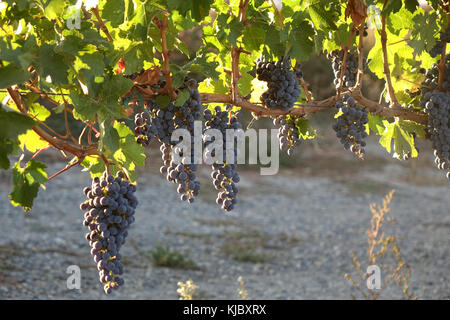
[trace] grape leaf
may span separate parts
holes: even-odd
[[[329,29],[334,30],[338,29],[337,28],[337,27],[333,20],[335,19],[332,12],[330,11],[326,11],[323,6],[318,4],[313,4],[315,5],[310,5],[308,8],[308,12],[314,25],[316,29],[319,29],[322,25]]]
[[[15,153],[17,150],[17,142],[9,140],[4,140],[0,138],[0,169],[5,169],[5,170],[9,169],[10,165],[10,161],[8,157],[8,155]]]
[[[28,130],[26,133],[19,135],[18,140],[19,138],[19,145],[22,150],[25,150],[25,148],[29,151],[33,153],[48,146],[48,142],[42,139],[36,132],[32,130]]]
[[[82,94],[78,94],[76,91],[71,91],[70,97],[74,106],[73,114],[75,118],[78,118],[85,121],[94,121],[96,112],[102,107],[96,102],[89,97]]]
[[[123,23],[124,19],[124,14],[125,4],[124,0],[110,0],[105,2],[105,4],[102,10],[101,14],[104,19],[109,20],[112,26],[115,27]]]
[[[51,20],[56,19],[61,16],[64,11],[65,5],[65,1],[63,0],[51,0],[45,8],[45,15]]]
[[[248,26],[244,29],[242,41],[244,45],[244,48],[249,51],[258,51],[265,40],[265,33],[263,27],[256,24],[252,24],[251,26]]]
[[[24,133],[35,125],[35,121],[31,118],[13,111],[5,111],[0,105],[0,139],[4,139],[17,140],[18,135]]]
[[[12,85],[16,84],[20,84],[26,81],[30,78],[30,73],[26,71],[12,63],[4,67],[0,67],[0,87],[1,89],[9,87]]]
[[[20,164],[20,160],[15,164],[12,171],[13,185],[11,192],[9,195],[10,201],[15,207],[19,205],[26,211],[30,211],[32,208],[34,200],[38,193],[40,185],[41,187],[47,180],[47,175],[45,171],[46,165],[35,160],[33,158],[22,168]]]
[[[145,153],[144,147],[137,143],[134,134],[128,126],[121,122],[117,121],[114,124],[114,128],[115,128],[120,138],[119,143],[120,148],[116,151],[115,156],[119,152],[123,154],[125,158],[120,157],[115,159],[124,163],[131,161],[141,166],[145,166]]]

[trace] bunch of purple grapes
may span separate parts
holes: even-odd
[[[291,116],[280,116],[275,118],[273,122],[274,126],[278,127],[279,131],[277,135],[280,143],[280,150],[286,151],[289,156],[292,156],[294,153],[294,149],[301,144],[300,134],[296,124],[295,118]]]
[[[348,52],[346,58],[346,66],[344,72],[342,80],[343,82],[341,86],[344,88],[350,88],[355,86],[357,77],[358,69],[358,55]],[[345,50],[333,50],[327,54],[327,58],[332,62],[332,66],[334,74],[334,82],[335,86],[338,86],[340,81],[342,65],[344,58]],[[363,67],[366,63],[365,57],[363,60]]]
[[[120,250],[128,235],[128,228],[135,220],[134,216],[138,201],[134,194],[136,190],[136,186],[130,183],[125,179],[123,174],[119,172],[116,177],[105,173],[100,177],[95,177],[90,187],[86,187],[83,191],[87,198],[80,206],[81,210],[85,211],[83,225],[87,227],[91,231],[85,235],[91,247],[91,255],[93,256],[99,272],[99,280],[103,284],[105,293],[110,294],[112,289],[116,289],[124,284],[124,279],[120,277],[123,273],[123,264],[120,262],[121,258]]]
[[[423,96],[428,92],[432,92],[438,88],[438,81],[439,73],[438,64],[434,63],[431,68],[425,71],[425,79],[422,83],[421,92]],[[446,70],[442,84],[443,91],[450,89],[450,72],[447,71],[450,70],[450,54],[447,54],[445,58],[445,64]],[[420,106],[424,108],[424,101]]]
[[[149,144],[154,138],[158,138],[159,141],[164,144],[173,145],[177,143],[171,141],[171,136],[174,130],[180,128],[182,129],[193,130],[194,125],[194,121],[201,119],[202,106],[200,102],[200,95],[198,91],[198,85],[196,81],[192,79],[186,82],[179,90],[185,89],[189,90],[190,95],[183,105],[179,107],[175,106],[171,101],[166,108],[162,108],[153,101],[148,102],[146,111],[136,114],[135,119],[135,133],[138,135],[137,142],[145,146]]]
[[[264,57],[256,60],[256,74],[259,80],[267,82],[268,90],[261,95],[261,100],[267,108],[278,108],[286,110],[291,109],[301,93],[297,79],[297,75],[302,75],[300,70],[293,71],[290,59],[287,57],[281,60],[274,62],[270,61],[266,62]]]
[[[346,150],[350,150],[359,157],[362,158],[365,152],[364,148],[367,143],[363,140],[368,136],[365,125],[368,123],[368,111],[360,106],[356,105],[355,99],[347,94],[343,96],[343,101],[337,101],[336,106],[342,114],[338,117],[336,122],[333,126],[333,129],[336,133],[336,135],[340,140]]]
[[[216,148],[221,148],[222,154],[222,158],[212,164],[212,171],[211,175],[214,187],[219,191],[216,202],[225,211],[231,211],[237,203],[237,198],[238,188],[236,184],[241,180],[236,170],[238,153],[237,148],[237,137],[233,134],[233,141],[227,141],[227,136],[226,131],[229,129],[236,130],[242,128],[237,116],[232,110],[231,106],[227,106],[227,111],[222,111],[221,107],[216,106],[214,110],[214,115],[208,108],[204,112],[204,117],[206,121],[203,141],[205,145],[205,152],[212,157],[218,157],[215,152]],[[209,136],[206,131],[210,129],[216,129],[220,131],[222,135],[222,141],[215,141],[214,136]],[[228,163],[226,155],[228,150],[233,152],[233,159]]]
[[[162,153],[162,157],[164,162],[163,166],[160,167],[160,173],[165,174],[168,181],[178,184],[177,191],[180,195],[180,199],[183,201],[187,201],[190,203],[194,202],[194,197],[198,196],[200,188],[200,181],[196,180],[196,172],[198,168],[198,165],[195,160],[194,145],[192,141],[190,148],[190,156],[184,151],[177,146],[174,147],[166,144],[162,144],[160,149]],[[176,161],[173,153],[177,153]]]
[[[441,31],[439,35],[439,39],[437,39],[435,44],[433,48],[430,51],[430,56],[434,58],[435,57],[442,54],[443,51],[446,44],[450,42],[450,26],[447,26],[445,32]]]
[[[450,179],[450,170],[449,172],[450,164],[450,92],[443,92],[436,90],[425,93],[421,102],[424,106],[424,110],[428,115],[427,133],[432,142],[432,146],[434,150],[435,162],[439,169],[447,171],[446,177]]]

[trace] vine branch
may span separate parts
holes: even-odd
[[[384,72],[387,85],[388,92],[391,102],[391,107],[399,107],[400,105],[395,95],[395,94],[392,83],[389,67],[389,65],[387,53],[387,44],[386,21],[386,15],[382,15],[381,20],[382,24],[381,31],[381,40],[383,60]],[[388,0],[384,0],[383,11],[388,2]]]
[[[166,31],[167,31],[168,23],[167,13],[164,13],[163,19],[162,21],[156,17],[154,17],[153,21],[160,31],[161,40],[162,52],[161,51],[163,62],[163,72],[165,77],[166,83],[166,89],[168,94],[172,99],[176,99],[176,94],[174,88],[172,84],[172,79],[170,75],[170,61],[169,59],[170,53],[167,46]]]
[[[360,90],[362,86],[363,68],[364,68],[363,63],[363,46],[364,28],[365,24],[364,21],[360,24],[359,29],[359,33],[358,54],[358,70],[356,82],[356,87]]]
[[[108,41],[113,42],[113,39],[110,34],[107,28],[104,24],[103,21],[100,16],[99,11],[97,7],[93,8],[91,10],[94,14],[99,24],[100,28],[105,34],[108,40]]]
[[[55,148],[59,150],[71,153],[79,158],[83,157],[87,155],[98,154],[97,147],[95,144],[93,144],[86,146],[77,146],[53,136],[49,134],[37,125],[32,128],[35,133],[39,135],[42,139],[46,141]],[[14,102],[20,112],[30,117],[22,102],[21,97],[17,90],[10,87],[7,90],[9,95]]]
[[[233,100],[233,96],[228,94],[202,93],[201,92],[200,97],[202,103],[223,103],[235,105],[248,110],[259,117],[274,117],[282,115],[292,115],[297,117],[301,117],[310,114],[326,109],[334,107],[338,97],[334,96],[328,98],[324,100],[316,101],[311,101],[306,105],[302,105],[288,110],[276,109],[269,109],[259,105],[255,104],[243,99],[237,101]],[[368,99],[363,96],[360,90],[356,89],[357,90],[346,92],[351,96],[359,103],[367,108],[370,112],[375,113],[387,118],[400,117],[404,119],[414,121],[418,123],[425,124],[427,123],[427,115],[422,113],[416,112],[399,107],[400,108],[386,108],[374,101]]]

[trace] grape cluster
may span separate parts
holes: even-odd
[[[429,115],[427,128],[427,132],[432,142],[432,146],[434,150],[435,162],[438,168],[442,170],[446,170],[447,172],[446,176],[450,179],[450,173],[449,169],[450,165],[450,92],[443,92],[436,90],[425,93],[421,102],[424,106],[425,112]]]
[[[434,63],[430,69],[426,70],[425,75],[425,79],[422,83],[421,93],[424,95],[428,92],[434,91],[438,86],[438,79],[439,73],[438,64]],[[450,70],[450,54],[447,54],[445,58],[445,64],[447,72],[445,72],[445,76],[443,80],[442,85],[443,90],[446,90],[450,89],[450,72],[447,71]],[[422,103],[421,107],[423,108],[424,106]]]
[[[342,114],[337,118],[337,122],[333,125],[333,129],[346,150],[350,149],[354,153],[359,157],[362,158],[365,152],[364,148],[367,144],[364,140],[368,135],[365,130],[365,126],[368,122],[368,113],[364,108],[357,106],[355,100],[347,94],[343,97],[343,101],[337,101],[336,106]]]
[[[264,58],[256,60],[256,73],[258,80],[267,82],[268,90],[261,95],[261,100],[267,108],[280,108],[286,110],[291,109],[301,93],[299,86],[296,73],[298,74],[298,70],[295,72],[291,70],[292,66],[289,57],[275,62],[266,62]]]
[[[160,142],[166,144],[174,144],[171,140],[171,136],[174,130],[181,128],[189,130],[193,130],[194,125],[194,121],[201,119],[201,115],[202,107],[200,101],[200,95],[198,91],[198,85],[196,81],[191,79],[179,90],[185,89],[189,90],[190,96],[181,107],[175,106],[171,101],[166,108],[160,108],[157,104],[152,101],[147,102],[147,111],[136,114],[135,119],[135,133],[138,135],[137,142],[146,146],[151,142],[153,138],[157,137]]]
[[[90,231],[86,234],[86,238],[89,242],[91,247],[91,255],[93,256],[99,272],[99,280],[103,284],[105,293],[110,294],[112,289],[116,289],[125,283],[122,277],[120,277],[123,273],[123,265],[120,261],[121,259],[120,248],[124,244],[128,234],[128,227],[135,221],[134,214],[138,201],[134,194],[136,190],[136,186],[129,183],[120,172],[115,178],[111,175],[104,173],[102,177],[95,177],[90,187],[86,187],[83,191],[87,198],[80,206],[81,210],[85,211],[83,223]]]
[[[436,42],[434,46],[430,51],[430,56],[434,58],[435,57],[442,54],[443,50],[444,50],[445,44],[450,42],[450,26],[447,26],[445,32],[440,32],[439,38]]]
[[[195,160],[194,146],[192,141],[191,148],[191,154],[190,158],[183,154],[183,150],[180,150],[178,146],[174,147],[167,144],[162,144],[160,148],[162,154],[162,158],[164,162],[163,166],[160,167],[160,173],[165,174],[168,181],[178,184],[177,192],[180,194],[180,199],[183,201],[193,202],[195,197],[199,194],[200,186],[200,182],[196,180],[195,172],[197,171],[198,165]],[[181,161],[175,161],[173,158],[173,153],[177,153],[178,159]]]
[[[296,63],[296,64],[293,69],[294,72],[297,79],[301,79],[303,78],[303,74],[302,67],[301,63],[297,62]]]
[[[348,51],[346,59],[346,66],[342,80],[343,80],[342,88],[349,88],[355,86],[357,77],[358,67],[358,58],[357,54],[354,54]],[[341,74],[341,70],[344,57],[344,50],[334,50],[327,54],[327,58],[332,62],[332,66],[335,80],[334,81],[335,86],[338,86],[339,84]],[[363,60],[363,65],[366,66],[365,57]]]
[[[223,149],[223,158],[212,164],[212,171],[211,175],[214,187],[219,191],[217,196],[216,203],[221,206],[222,210],[227,211],[232,210],[237,202],[236,196],[238,192],[238,188],[236,184],[241,180],[236,170],[237,166],[237,150],[236,135],[233,135],[233,141],[228,148],[233,148],[234,156],[233,163],[227,163],[226,158],[227,149],[226,132],[227,129],[232,129],[236,130],[242,128],[240,123],[236,114],[233,113],[230,106],[227,106],[228,111],[222,111],[221,107],[216,106],[213,114],[208,108],[204,112],[204,117],[206,121],[203,139],[205,145],[206,153],[210,152],[211,158],[216,156],[214,148],[207,148],[213,142],[219,144],[219,142],[215,142],[214,137],[207,134],[207,129],[217,129],[222,133],[223,141],[221,141]]]
[[[278,127],[279,131],[277,135],[280,143],[280,150],[286,151],[289,156],[293,155],[295,147],[301,144],[300,134],[296,124],[295,118],[291,116],[282,116],[275,118],[273,122],[274,126]]]

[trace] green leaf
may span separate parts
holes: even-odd
[[[404,0],[405,8],[411,12],[414,13],[417,8],[418,4],[419,5],[417,0]]]
[[[382,135],[385,130],[385,125],[382,117],[378,115],[374,115],[370,113],[368,115],[369,122],[368,123],[368,128],[374,132],[378,135]]]
[[[335,19],[332,12],[330,11],[326,11],[322,5],[318,4],[313,4],[315,5],[310,5],[308,8],[308,12],[314,25],[316,29],[320,29],[321,25],[325,26],[327,28],[332,30],[336,30],[338,28],[337,27],[333,20]]]
[[[25,150],[25,148],[29,151],[33,153],[48,146],[48,142],[42,139],[36,132],[32,130],[28,130],[26,133],[19,135],[18,140],[19,138],[19,145],[22,150]]]
[[[417,157],[418,153],[415,147],[415,143],[413,135],[410,129],[418,129],[414,127],[409,123],[405,123],[402,121],[398,121],[391,123],[384,121],[385,125],[385,130],[382,135],[379,141],[382,146],[391,154],[392,141],[394,146],[394,157],[402,160],[405,155],[409,155],[412,157]]]
[[[45,15],[51,20],[56,19],[62,15],[64,11],[66,1],[60,0],[51,0],[47,6],[45,8]]]
[[[7,88],[11,86],[16,84],[20,84],[26,81],[30,78],[30,73],[26,71],[12,63],[4,67],[0,67],[0,89]]]
[[[48,76],[52,77],[52,83],[68,84],[68,66],[63,55],[55,53],[52,46],[47,44],[43,44],[40,49],[39,57],[39,61],[40,75],[44,78]]]
[[[213,2],[213,0],[194,0],[196,1],[191,1],[193,7],[192,8],[192,16],[195,20],[200,21],[204,18],[202,17],[208,16],[211,5]]]
[[[175,102],[174,101],[174,105],[180,107],[189,99],[190,95],[189,91],[187,90],[183,90],[183,91],[179,93]]]
[[[40,121],[45,121],[51,114],[52,113],[43,106],[37,103],[35,103],[28,107],[28,113],[30,114]]]
[[[262,44],[263,46],[265,39],[265,33],[263,28],[264,27],[253,24],[251,26],[247,26],[244,31],[243,33],[243,37],[242,41],[246,50],[251,51],[258,51],[260,48]]]
[[[296,120],[296,126],[298,129],[300,138],[305,139],[314,139],[316,136],[316,130],[312,128],[311,124],[309,120],[304,118],[300,118]]]
[[[382,15],[386,15],[386,16],[392,13],[399,11],[402,6],[402,1],[398,0],[393,0],[395,1],[390,0],[392,1],[388,1],[386,5],[382,11]]]
[[[129,127],[127,127],[124,123],[116,121],[114,124],[114,128],[115,128],[120,138],[120,147],[114,154],[114,158],[121,163],[125,164],[131,161],[141,166],[145,166],[145,151],[144,147],[137,143],[134,134]]]
[[[437,16],[435,12],[430,13],[424,12],[413,17],[414,27],[411,35],[412,39],[408,43],[414,50],[414,54],[420,54],[424,51],[428,52],[432,49],[436,42],[435,35],[438,30],[437,20]]]
[[[228,34],[227,39],[230,44],[235,45],[237,44],[237,40],[242,34],[243,29],[244,27],[242,23],[236,18],[234,18],[229,22],[227,24],[227,28]]]
[[[87,96],[82,94],[78,94],[76,91],[71,91],[70,97],[74,106],[73,114],[75,118],[80,119],[84,121],[94,121],[96,112],[102,107],[98,103]]]
[[[108,0],[105,4],[101,13],[102,17],[110,22],[113,27],[117,27],[119,25],[123,23],[124,19],[125,4],[124,0]]]
[[[10,165],[10,162],[8,156],[16,151],[18,146],[16,142],[8,140],[4,140],[0,139],[0,169],[5,169],[5,170],[9,169]]]
[[[20,165],[20,160],[15,164],[12,171],[13,183],[12,191],[9,195],[10,200],[13,205],[16,206],[20,205],[25,211],[30,211],[32,208],[34,200],[38,193],[40,185],[41,187],[47,180],[47,175],[45,171],[46,165],[37,161],[32,158],[23,169]]]
[[[18,135],[23,133],[32,128],[35,124],[34,120],[22,114],[12,111],[5,111],[0,105],[0,139],[17,140]]]
[[[391,151],[391,146],[392,140],[394,133],[394,129],[395,123],[385,123],[385,129],[379,141],[380,145],[384,147],[387,151],[389,154]]]
[[[115,128],[110,125],[105,125],[105,121],[103,121],[100,126],[100,127],[102,134],[102,142],[103,146],[107,148],[110,154],[114,154],[119,148],[119,136]],[[104,148],[100,146],[99,145],[99,149],[101,150]]]
[[[159,107],[163,108],[167,107],[170,102],[170,96],[160,95],[155,98],[155,102]]]

